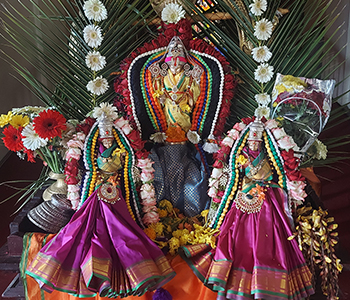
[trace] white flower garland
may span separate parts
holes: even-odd
[[[101,76],[97,76],[96,72],[101,71],[105,67],[106,63],[106,58],[96,49],[102,44],[103,38],[102,30],[96,23],[104,20],[107,19],[107,10],[103,4],[100,0],[86,0],[83,7],[85,16],[90,20],[94,21],[95,23],[85,26],[83,33],[84,39],[89,47],[94,48],[90,51],[89,51],[85,59],[86,64],[88,68],[92,69],[92,80],[89,81],[86,86],[87,90],[95,97],[106,93],[109,88],[108,81]]]

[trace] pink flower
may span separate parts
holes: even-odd
[[[213,202],[217,203],[221,203],[221,200],[223,199],[219,198],[213,198]]]
[[[213,178],[218,178],[222,175],[223,169],[215,168],[213,168],[211,176]]]
[[[216,189],[213,185],[212,187],[210,187],[207,194],[208,194],[208,196],[212,198],[216,196],[217,192],[217,187]]]
[[[272,119],[271,119],[267,121],[266,120],[265,127],[270,130],[274,128],[277,128],[278,126],[278,124],[276,120]]]
[[[77,210],[79,204],[79,200],[73,199],[75,200],[70,200],[71,202],[72,208],[73,210]]]
[[[231,129],[228,133],[228,137],[229,135],[232,139],[236,140],[238,139],[240,134],[238,133],[240,132],[235,129]]]
[[[239,123],[236,123],[233,127],[233,129],[235,129],[240,132],[241,131],[244,129],[245,129],[246,126],[247,125],[242,122]]]
[[[80,188],[78,184],[74,185],[69,185],[67,186],[68,192],[74,193],[75,192],[79,192],[80,190]]]
[[[284,149],[288,151],[288,150],[293,148],[297,146],[292,137],[288,136],[286,136],[281,139],[280,138],[277,142],[280,148]]]
[[[142,182],[148,182],[152,181],[154,177],[153,174],[154,173],[146,172],[142,172],[140,177]]]
[[[286,133],[283,128],[275,128],[271,130],[276,140],[282,139],[282,138],[286,136]]]
[[[140,192],[141,199],[145,199],[154,198],[155,196],[155,190],[153,186],[149,184],[144,184],[141,188],[141,194]]]
[[[80,159],[81,154],[81,150],[78,148],[72,148],[68,149],[68,150],[65,155],[65,160],[67,160],[67,161],[71,159],[72,158],[78,160]]]
[[[137,166],[142,169],[147,169],[152,168],[152,166],[154,162],[152,161],[148,158],[146,159],[138,159],[138,161]]]
[[[143,218],[142,220],[145,225],[149,225],[150,224],[159,222],[159,217],[158,213],[154,211],[149,211],[151,212],[146,213]]]
[[[294,200],[299,201],[299,203],[303,201],[307,195],[304,190],[305,186],[306,186],[305,182],[301,181],[291,181],[287,180],[287,186],[289,191],[290,197]]]
[[[121,117],[115,121],[114,124],[122,130],[125,135],[127,135],[133,130],[128,121],[126,120],[122,117]]]
[[[84,145],[82,141],[80,140],[74,139],[72,139],[67,142],[67,146],[70,148],[78,148],[83,149]]]
[[[228,135],[229,136],[227,136],[222,140],[221,145],[223,145],[227,146],[232,147],[233,143],[234,143],[234,139],[232,137]]]
[[[153,206],[143,205],[142,211],[145,213],[154,212],[158,211],[157,210],[156,206],[152,205]]]
[[[217,196],[221,198],[223,197],[224,193],[224,191],[220,190],[219,192],[218,190]]]
[[[157,204],[156,199],[157,198],[144,198],[146,199],[142,199],[142,205],[145,206],[155,206]]]
[[[84,141],[86,137],[86,135],[82,132],[78,132],[73,136],[76,137],[78,140],[83,141]]]

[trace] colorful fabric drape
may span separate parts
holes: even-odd
[[[113,297],[131,295],[142,295],[148,290],[153,290],[167,282],[175,275],[166,258],[161,251],[146,235],[131,218],[125,202],[122,198],[114,204],[99,200],[99,188],[88,198],[84,204],[74,215],[70,222],[48,243],[43,247],[27,268],[27,274],[35,278],[46,291],[59,290],[80,297],[93,297],[98,293],[102,296]]]
[[[263,163],[259,172],[266,175],[261,177],[259,181],[251,182],[264,188],[264,199],[260,208],[254,212],[247,213],[238,205],[234,202],[221,227],[217,242],[217,247],[213,249],[207,245],[184,246],[181,254],[195,273],[204,284],[213,290],[218,292],[217,300],[230,299],[237,299],[241,300],[262,298],[270,300],[285,299],[301,300],[314,293],[311,281],[312,276],[305,262],[296,240],[287,240],[292,234],[290,222],[285,210],[285,206],[288,201],[286,193],[276,185],[269,181],[270,173],[265,171]],[[258,155],[258,151],[251,152],[254,160]],[[249,183],[244,191],[250,191]]]
[[[56,290],[50,293],[40,289],[39,285],[35,279],[25,274],[26,269],[31,263],[42,247],[52,239],[55,235],[51,234],[47,235],[40,233],[28,233],[24,236],[23,253],[20,268],[21,275],[23,280],[25,290],[26,300],[78,300],[79,298],[73,296]],[[202,283],[192,272],[186,263],[177,255],[174,259],[169,259],[171,266],[176,273],[176,276],[162,287],[171,293],[173,300],[182,300],[186,299],[197,300],[212,300],[216,299],[217,294],[205,287]],[[131,300],[151,300],[154,292],[146,292],[142,297],[131,296],[122,299]],[[109,298],[104,298],[97,295],[92,299],[99,300],[106,300]]]

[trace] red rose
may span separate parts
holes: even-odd
[[[298,170],[292,170],[294,171],[287,172],[287,178],[292,181],[304,181],[305,179],[302,175],[300,171]]]
[[[177,35],[177,33],[175,29],[169,28],[167,29],[166,29],[164,33],[165,37],[170,38],[170,39],[176,35]]]
[[[137,151],[135,154],[138,159],[146,159],[148,157],[149,153],[150,152],[144,149]]]
[[[255,120],[255,116],[251,117],[253,118],[242,118],[241,120],[244,124],[248,125],[249,124]]]
[[[135,130],[132,130],[127,136],[128,139],[133,149],[140,150],[144,148],[145,141],[142,141],[140,137],[139,132]]]
[[[191,22],[189,20],[185,19],[181,19],[176,25],[177,25],[177,29],[179,32],[180,33],[188,33],[186,34],[190,33],[192,36],[192,29]]]
[[[213,163],[213,168],[218,168],[219,169],[223,168],[223,162],[219,160],[216,160],[214,164]]]

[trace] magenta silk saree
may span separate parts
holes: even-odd
[[[141,295],[150,290],[154,290],[173,278],[175,274],[163,253],[146,235],[131,217],[127,209],[126,202],[122,199],[113,204],[102,201],[97,198],[97,189],[85,202],[81,208],[76,212],[71,220],[48,244],[43,247],[25,273],[36,279],[41,287],[46,291],[59,290],[80,297],[93,297],[98,293],[103,297],[112,297],[132,295]]]
[[[215,250],[205,244],[190,246],[186,246],[181,249],[181,255],[204,284],[218,293],[217,299],[255,299],[259,298],[266,299],[299,299],[307,297],[314,293],[311,281],[312,276],[298,247],[297,240],[287,240],[292,234],[291,225],[286,213],[287,196],[285,192],[275,184],[263,180],[258,183],[265,188],[265,196],[260,211],[248,214],[239,209],[234,201],[221,227]]]

